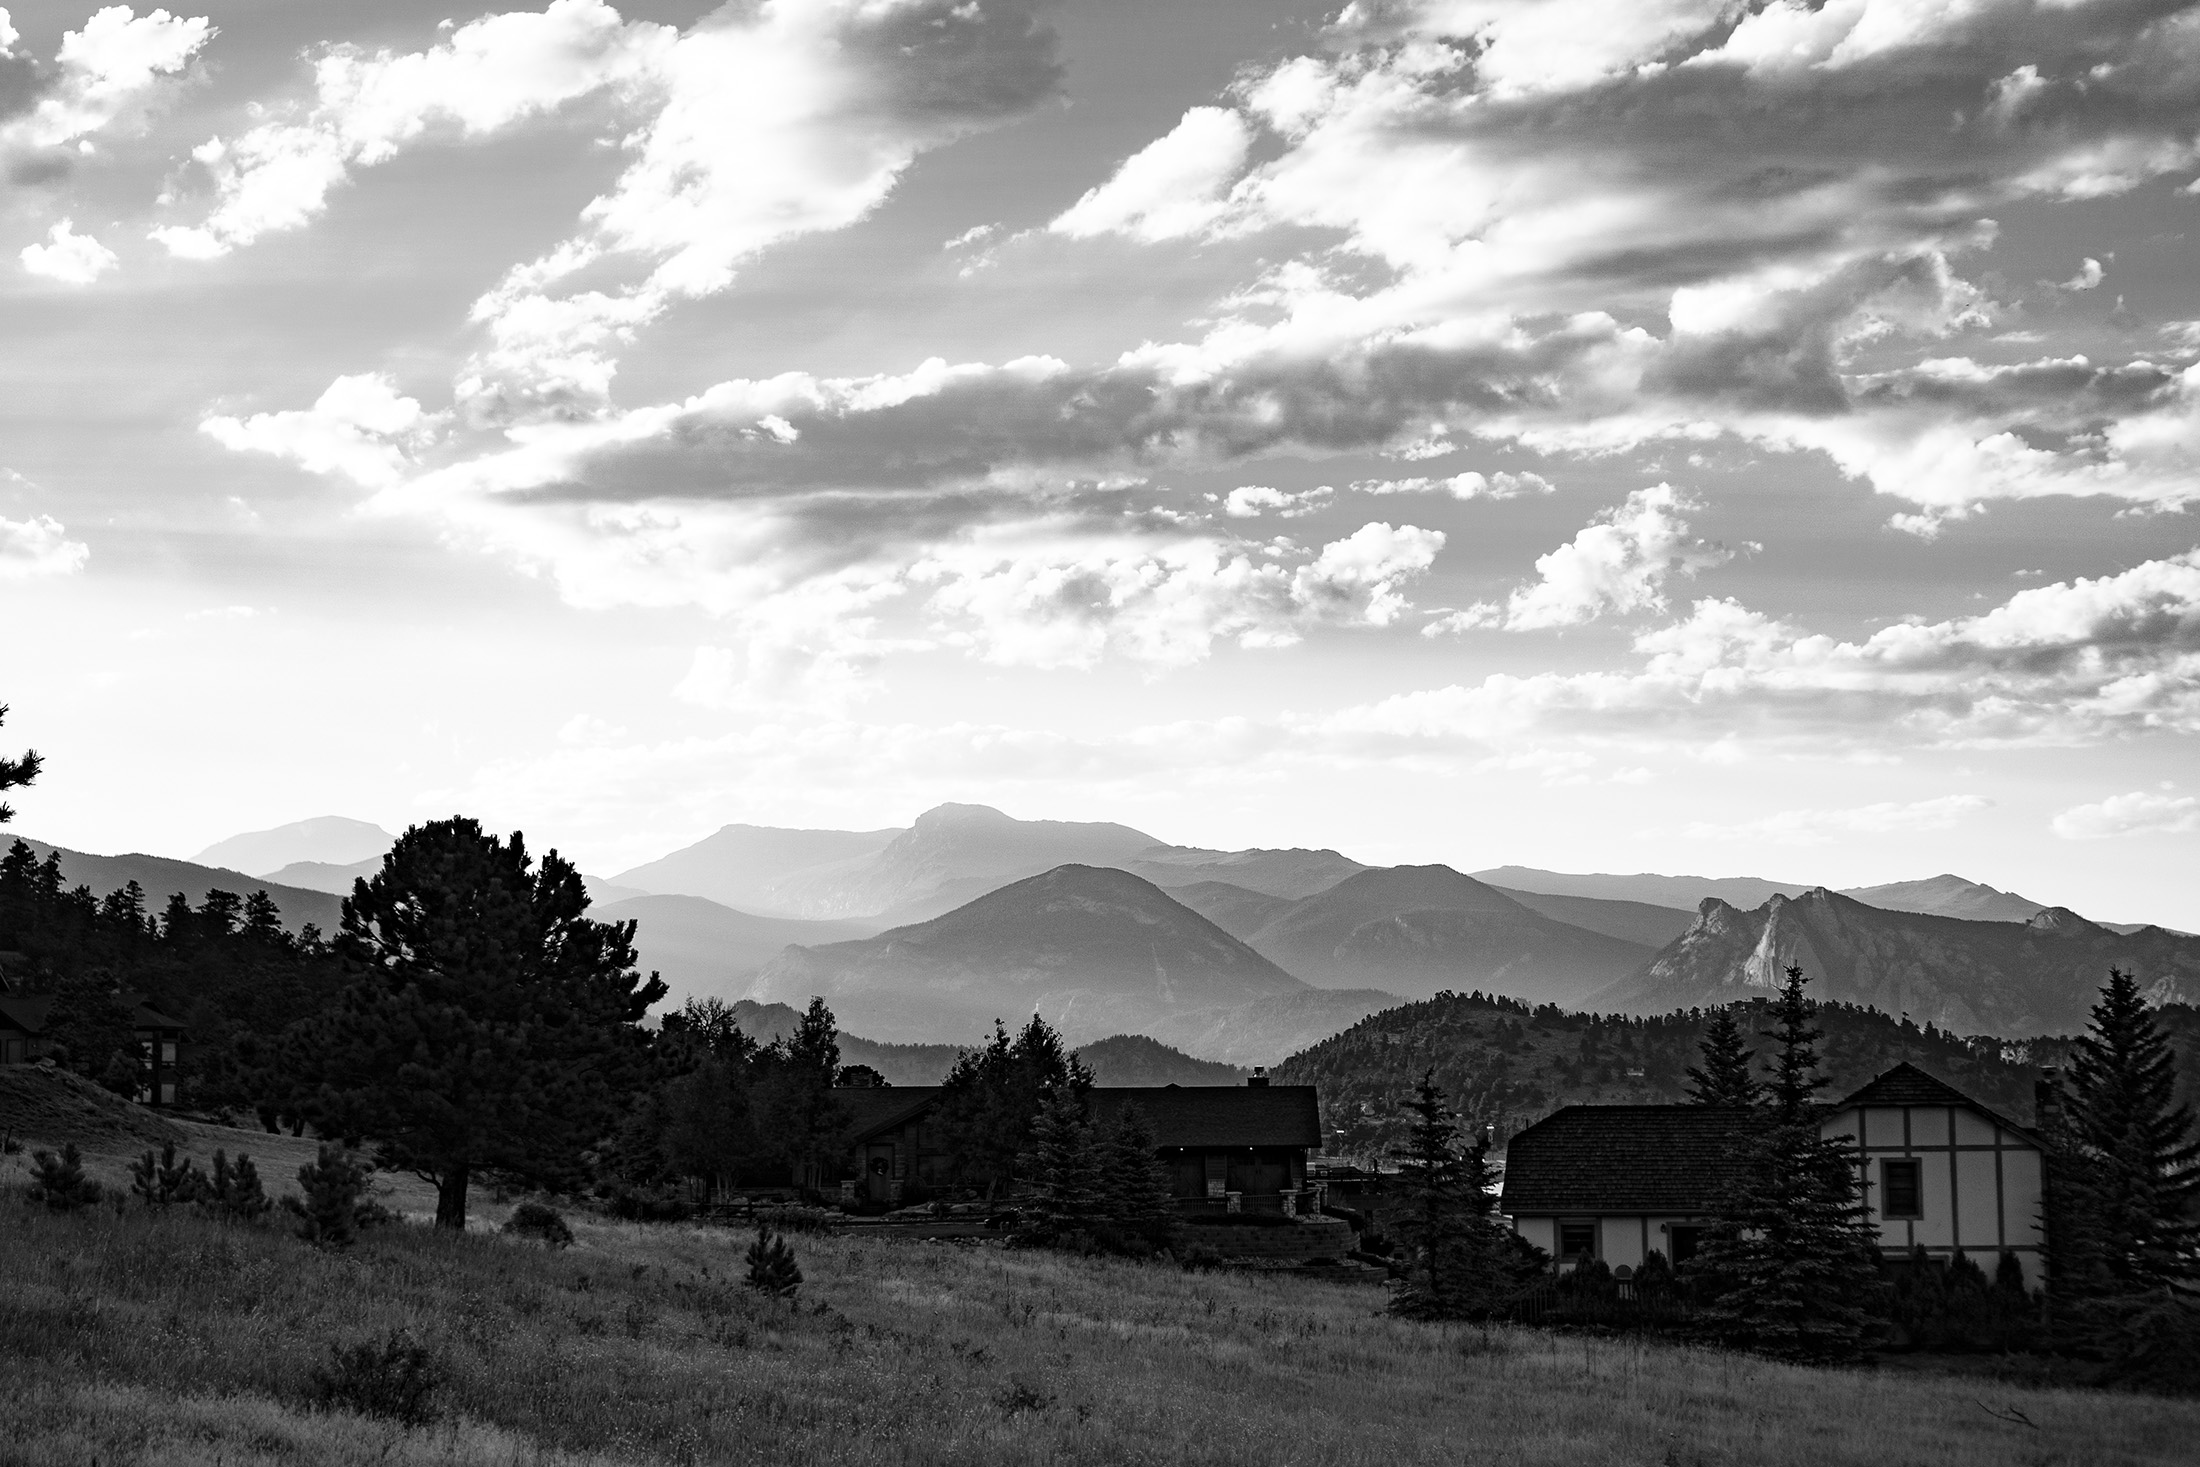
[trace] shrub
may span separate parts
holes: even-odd
[[[208,1192],[209,1183],[187,1156],[179,1160],[175,1143],[167,1142],[158,1155],[148,1148],[138,1160],[131,1163],[132,1191],[149,1206],[165,1208],[174,1204],[197,1202]]]
[[[373,1169],[354,1154],[334,1144],[322,1142],[317,1162],[301,1165],[297,1174],[305,1199],[283,1198],[283,1207],[297,1219],[299,1237],[325,1247],[343,1247],[352,1242],[361,1226],[388,1220],[390,1214],[364,1196]]]
[[[240,1153],[232,1165],[222,1149],[213,1153],[213,1171],[200,1200],[202,1206],[211,1211],[245,1221],[256,1221],[270,1210],[272,1203],[266,1195],[255,1166],[248,1154]]]
[[[73,1211],[99,1201],[103,1193],[100,1184],[84,1176],[79,1148],[73,1143],[67,1143],[58,1156],[43,1150],[32,1151],[33,1175],[29,1190],[29,1197],[55,1211]]]
[[[414,1341],[406,1331],[399,1327],[378,1340],[331,1346],[329,1363],[312,1371],[307,1391],[313,1403],[325,1409],[341,1409],[395,1420],[407,1425],[418,1425],[433,1419],[432,1394],[445,1383],[447,1369],[426,1347]]]
[[[746,1253],[747,1272],[746,1281],[752,1287],[774,1297],[792,1298],[803,1281],[793,1253],[783,1237],[772,1232],[768,1224],[760,1223],[756,1238]]]
[[[554,1209],[542,1203],[529,1201],[516,1208],[502,1228],[505,1233],[523,1237],[537,1238],[553,1249],[570,1246],[575,1238],[564,1217]]]

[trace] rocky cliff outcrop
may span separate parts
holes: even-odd
[[[2111,966],[2133,973],[2158,1001],[2191,1001],[2200,996],[2200,940],[2152,927],[2128,934],[2112,931],[2063,908],[2044,909],[2026,923],[1970,920],[1878,909],[1820,887],[1793,898],[1776,895],[1752,912],[1713,898],[1704,900],[1690,929],[1633,973],[1582,1001],[1591,1010],[1648,1013],[1725,1003],[1775,990],[1792,964],[1809,975],[1814,999],[1858,1003],[1963,1033],[2017,1036],[2078,1031]]]

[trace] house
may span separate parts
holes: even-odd
[[[1736,1178],[1735,1146],[1752,1122],[1747,1111],[1697,1106],[1575,1106],[1567,1106],[1515,1136],[1508,1147],[1501,1207],[1521,1236],[1550,1252],[1562,1267],[1589,1258],[1637,1268],[1653,1249],[1678,1264],[1693,1255],[1724,1191]],[[1915,1248],[1943,1261],[1963,1250],[1991,1271],[2004,1251],[2017,1257],[2029,1286],[2044,1281],[2043,1158],[2038,1136],[1908,1062],[1903,1062],[1827,1109],[1820,1132],[1854,1146],[1868,1214],[1888,1258],[1908,1258]]]
[[[1320,1145],[1318,1099],[1313,1086],[1274,1086],[1258,1076],[1244,1087],[1109,1087],[1090,1091],[1091,1112],[1100,1127],[1110,1126],[1123,1106],[1137,1105],[1153,1128],[1158,1157],[1167,1167],[1179,1207],[1189,1212],[1262,1212],[1295,1215],[1314,1210],[1308,1179],[1308,1155]],[[887,1204],[916,1200],[947,1183],[951,1161],[937,1117],[940,1087],[840,1088],[834,1096],[852,1116],[848,1162],[854,1178],[843,1185],[845,1194]]]
[[[183,1024],[138,995],[123,994],[122,999],[132,1010],[131,1026],[141,1062],[141,1082],[134,1099],[149,1106],[172,1106],[177,1102],[178,1048],[183,1036]],[[54,996],[0,992],[0,1063],[31,1063],[45,1056],[53,1044],[46,1031]]]

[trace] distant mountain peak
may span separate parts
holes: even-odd
[[[263,830],[244,833],[211,844],[192,858],[195,863],[263,875],[303,862],[344,866],[381,856],[396,839],[391,833],[370,822],[334,815],[308,818]]]
[[[1919,880],[1845,889],[1841,894],[1876,908],[1974,920],[2026,922],[2043,904],[1949,872]]]

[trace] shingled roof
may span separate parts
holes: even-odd
[[[1836,1103],[1834,1109],[1841,1110],[1857,1107],[1953,1106],[1969,1109],[2021,1134],[2032,1135],[2030,1128],[2011,1120],[1913,1064],[1905,1061],[1883,1072],[1858,1090]]]
[[[1515,1135],[1507,1148],[1501,1208],[1506,1214],[1603,1213],[1700,1214],[1709,1209],[1742,1168],[1736,1154],[1755,1122],[1747,1109],[1680,1105],[1612,1106],[1572,1105]]]
[[[1158,1148],[1319,1147],[1320,1129],[1316,1088],[1312,1086],[1273,1086],[1105,1087],[1090,1092],[1095,1120],[1110,1125],[1121,1106],[1136,1103],[1151,1123]],[[937,1102],[941,1087],[850,1088],[835,1089],[835,1098],[852,1114],[851,1144],[860,1144],[871,1136],[901,1125]]]

